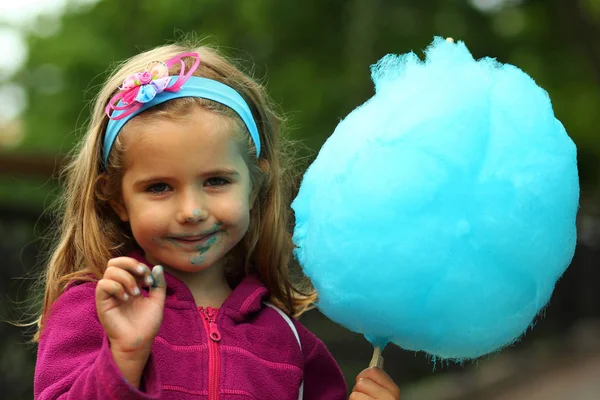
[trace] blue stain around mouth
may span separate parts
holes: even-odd
[[[204,255],[210,248],[215,242],[217,238],[217,234],[213,234],[213,236],[209,238],[205,244],[199,245],[195,247],[198,252],[199,252],[198,255],[194,256],[190,262],[194,265],[202,263],[204,260]]]
[[[176,242],[178,241],[172,238],[168,238],[164,239],[164,240],[178,247],[181,247],[180,243]]]
[[[194,265],[201,264],[204,260],[204,256],[202,255],[196,255],[198,256],[194,256],[191,260],[191,264]]]
[[[200,251],[202,253],[209,249],[211,245],[215,242],[217,237],[215,232],[212,237],[209,238],[205,244],[196,246],[196,250]]]

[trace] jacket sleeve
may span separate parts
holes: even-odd
[[[38,348],[34,380],[34,399],[44,400],[57,399],[109,399],[142,400],[159,399],[161,387],[156,369],[151,355],[141,379],[144,391],[139,390],[128,383],[121,374],[112,357],[108,340],[98,319],[95,304],[95,283],[85,283],[71,287],[64,292],[51,308],[42,333]]]
[[[323,342],[299,323],[295,320],[296,325],[302,345],[302,350],[304,357],[304,400],[320,400],[324,399],[333,400],[347,400],[347,387],[342,373],[340,368]]]

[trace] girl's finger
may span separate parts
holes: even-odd
[[[372,397],[363,393],[357,392],[352,392],[349,397],[349,400],[374,400]]]
[[[137,282],[135,277],[126,270],[117,267],[111,266],[106,269],[103,278],[117,282],[124,287],[129,294],[133,296],[137,296],[141,293]]]
[[[146,285],[151,286],[153,282],[152,281],[151,273],[150,268],[146,265],[137,261],[133,258],[129,257],[119,257],[108,260],[107,267],[116,267],[125,270],[129,272],[137,278],[144,282]]]
[[[166,295],[166,281],[164,275],[164,270],[162,266],[158,265],[152,269],[153,285],[151,285],[149,293],[149,298],[164,306]]]
[[[357,382],[352,392],[362,393],[369,396],[371,398],[378,399],[393,400],[391,393],[384,387],[378,384],[372,380],[367,378],[360,378]]]
[[[376,367],[372,367],[364,370],[357,376],[357,384],[362,379],[367,379],[384,388],[391,394],[393,399],[400,399],[400,391],[398,387],[395,383],[387,373],[381,369]]]
[[[120,300],[125,301],[129,300],[129,296],[126,292],[124,287],[119,283],[115,281],[107,279],[101,279],[98,283],[96,289],[96,295],[97,301],[102,301],[108,299],[112,297]]]

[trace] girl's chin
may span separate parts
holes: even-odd
[[[198,251],[190,252],[185,252],[185,251],[175,255],[171,252],[159,252],[153,253],[149,252],[145,252],[147,260],[152,263],[151,267],[155,265],[161,265],[168,270],[171,270],[185,272],[196,272],[208,269],[214,265],[216,261],[214,255],[211,251],[203,254],[198,254]],[[219,257],[219,261],[224,258]]]
[[[213,263],[208,263],[203,260],[198,260],[189,259],[185,260],[174,260],[171,262],[165,262],[160,264],[168,270],[176,271],[184,273],[192,273],[205,270],[211,267]]]

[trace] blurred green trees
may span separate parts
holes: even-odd
[[[600,49],[597,45],[600,20],[600,0],[522,0],[441,0],[424,2],[419,0],[380,0],[320,1],[224,0],[130,1],[104,0],[90,6],[71,6],[60,22],[40,19],[36,30],[40,32],[57,31],[52,36],[30,34],[28,62],[14,78],[14,82],[26,89],[28,105],[21,117],[25,134],[21,144],[13,151],[58,154],[65,154],[81,135],[89,114],[89,107],[110,66],[138,52],[190,34],[216,45],[250,69],[267,83],[270,94],[286,113],[294,137],[304,139],[311,148],[318,149],[340,119],[373,94],[368,67],[387,53],[401,53],[413,50],[418,53],[429,44],[434,35],[449,36],[465,41],[475,57],[491,56],[520,67],[549,92],[558,116],[579,146],[584,183],[595,184],[600,146],[596,131],[600,116]]]

